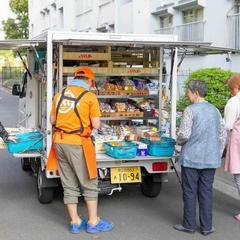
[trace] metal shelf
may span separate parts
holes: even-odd
[[[140,96],[124,95],[97,95],[97,98],[100,99],[110,98],[114,99],[129,98],[158,98],[158,95],[144,95]]]
[[[128,73],[97,73],[96,72],[95,77],[120,77],[118,76],[122,77],[120,76],[127,77],[155,77],[159,75],[155,73],[149,73],[151,74],[145,73],[135,73],[137,74],[131,73],[132,74]]]
[[[101,120],[131,120],[136,119],[140,120],[138,119],[143,120],[156,120],[159,118],[157,117],[134,117],[130,118],[118,117],[101,117]]]

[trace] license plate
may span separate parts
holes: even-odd
[[[111,183],[132,183],[141,182],[141,174],[140,167],[122,167],[120,168],[111,168]]]

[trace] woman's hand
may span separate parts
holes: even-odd
[[[6,139],[12,141],[16,143],[17,141],[17,139],[15,137],[11,136],[10,136]]]

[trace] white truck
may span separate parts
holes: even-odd
[[[33,170],[37,175],[38,200],[42,203],[50,203],[54,196],[54,188],[59,185],[59,178],[57,170],[47,170],[46,167],[52,142],[52,126],[49,122],[49,118],[53,96],[67,84],[67,80],[73,76],[74,70],[80,66],[89,66],[94,71],[97,83],[99,79],[115,76],[122,77],[130,77],[153,78],[159,80],[157,95],[142,96],[156,99],[160,114],[162,110],[162,88],[163,76],[162,71],[164,62],[163,58],[166,56],[170,62],[170,105],[171,110],[170,119],[170,136],[175,138],[176,126],[176,103],[178,59],[178,52],[185,52],[186,48],[193,50],[197,47],[202,51],[209,48],[210,43],[178,42],[175,35],[144,35],[105,33],[56,32],[50,31],[35,39],[29,40],[10,40],[0,41],[0,49],[9,49],[16,50],[23,61],[26,71],[21,85],[15,84],[12,90],[13,95],[19,95],[20,118],[18,128],[23,129],[32,129],[40,131],[45,135],[42,150],[12,154],[17,158],[21,158],[22,170]],[[128,168],[133,168],[134,173],[140,173],[139,185],[144,196],[151,197],[157,197],[161,190],[162,183],[167,181],[167,174],[174,172],[174,160],[177,156],[166,156],[156,157],[152,156],[138,157],[130,159],[115,159],[103,153],[97,153],[97,160],[99,176],[99,187],[104,194],[111,194],[116,190],[121,192],[122,186],[135,181],[124,177]],[[102,117],[102,121],[122,120],[129,121],[135,119],[143,121],[148,125],[149,117],[126,115],[124,116],[112,116]],[[133,95],[122,96],[108,94],[110,95],[98,95],[98,99],[131,98],[140,98]],[[116,168],[121,170],[121,176],[115,176],[114,184],[111,177]],[[27,58],[26,63],[21,56],[21,50],[27,49]],[[157,128],[161,131],[161,113],[157,119]]]

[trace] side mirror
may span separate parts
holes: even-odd
[[[20,94],[20,84],[13,84],[12,91],[12,95],[19,96]]]

